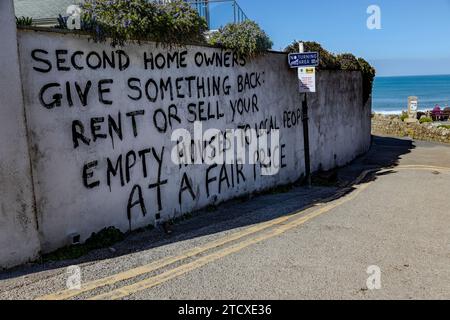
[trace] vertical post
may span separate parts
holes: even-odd
[[[302,102],[302,116],[304,139],[304,144],[305,172],[305,176],[306,182],[308,187],[311,187],[312,183],[311,178],[311,172],[310,153],[309,130],[309,125],[308,121],[309,119],[308,115],[307,94],[304,92]],[[302,53],[304,52],[304,46],[303,42],[299,42],[299,52]]]
[[[305,92],[304,97],[304,98],[302,102],[302,118],[303,124],[304,142],[304,146],[305,168],[305,176],[308,188],[309,186],[310,188],[312,184],[311,177],[311,170],[310,155],[309,132],[309,126],[308,119],[309,121],[308,110],[307,99],[307,95]]]
[[[299,53],[304,53],[304,43],[303,42],[299,42]]]
[[[30,160],[26,129],[26,123],[21,81],[17,37],[17,30],[14,11],[13,0],[0,0],[0,42],[2,46],[0,53],[0,182],[0,267],[11,267],[29,261],[36,257],[40,249],[35,212]]]

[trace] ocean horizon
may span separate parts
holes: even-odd
[[[387,114],[399,114],[403,111],[407,111],[408,96],[417,96],[419,101],[418,111],[423,111],[432,110],[438,104],[442,109],[450,104],[450,75],[418,75],[416,76],[390,76],[376,77],[374,82],[372,111],[376,113]]]

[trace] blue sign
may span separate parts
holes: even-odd
[[[305,53],[293,53],[288,55],[288,61],[291,68],[310,67],[315,67],[319,65],[319,53],[317,52],[309,52]]]

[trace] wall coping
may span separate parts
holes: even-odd
[[[31,31],[47,33],[53,33],[65,35],[73,35],[81,37],[87,37],[92,39],[91,33],[84,31],[75,31],[64,29],[54,28],[50,27],[28,26],[17,26],[18,30],[25,31]],[[182,42],[184,43],[175,44],[171,46],[195,46],[209,48],[224,49],[223,47],[211,45],[203,43],[189,42]],[[149,39],[150,40],[131,40],[132,42],[137,43],[157,43]],[[287,55],[288,54],[282,51],[273,50],[269,50],[266,52],[271,53]]]
[[[48,33],[54,33],[64,35],[71,35],[88,38],[92,40],[92,36],[90,33],[83,31],[73,31],[71,30],[46,27],[30,26],[17,26],[18,30],[23,31],[30,31]],[[224,49],[223,47],[211,45],[203,43],[186,42],[184,43],[180,43],[172,46],[194,46],[207,48]],[[277,50],[267,50],[267,53],[274,54],[283,55],[287,56],[289,54],[285,52]],[[156,43],[155,41],[147,40],[132,40],[136,43]],[[326,70],[328,69],[322,70],[318,69],[317,71],[330,71],[353,72],[363,72],[361,71],[337,70]]]

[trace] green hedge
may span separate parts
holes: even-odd
[[[363,76],[363,100],[365,104],[368,101],[372,93],[373,87],[373,82],[377,71],[365,60],[362,58],[356,58],[353,54],[347,53],[335,55],[324,49],[319,43],[306,41],[304,44],[304,50],[307,52],[319,52],[320,60],[318,68],[320,70],[336,70],[357,71],[361,71]],[[285,48],[285,52],[290,53],[298,52],[298,41],[295,41]]]
[[[402,112],[402,113],[400,117],[400,119],[403,123],[408,117],[409,119],[409,116],[407,112],[403,111]]]
[[[366,60],[362,58],[358,58],[358,62],[361,69],[360,69],[363,75],[363,94],[364,104],[368,101],[372,94],[373,88],[373,83],[375,78],[376,72],[375,68],[369,64]]]
[[[81,5],[82,11],[82,30],[93,35],[94,40],[101,42],[111,39],[111,44],[124,46],[127,42],[149,40],[167,45],[186,44],[209,44],[236,51],[241,55],[251,57],[262,53],[272,48],[273,43],[257,23],[249,20],[236,24],[232,23],[211,34],[208,40],[204,37],[208,29],[206,20],[199,16],[198,12],[188,3],[182,0],[176,0],[166,3],[158,1],[138,0],[87,0]],[[60,16],[59,23],[60,28],[67,28],[65,19]]]
[[[19,26],[32,26],[33,23],[33,19],[31,17],[27,17],[21,16],[23,17],[16,17],[16,25]]]
[[[205,43],[204,33],[208,30],[206,20],[198,15],[198,12],[187,3],[181,0],[176,0],[169,3],[163,3],[144,0],[87,0],[81,5],[82,11],[82,29],[93,34],[96,41],[104,41],[108,38],[112,39],[112,46],[123,45],[127,42],[131,41],[150,40],[169,45],[173,44],[192,43]]]
[[[431,123],[434,121],[429,117],[421,117],[419,121],[421,123],[419,124],[426,123]]]
[[[209,40],[208,39],[209,44],[233,50],[242,56],[251,57],[261,54],[272,48],[273,43],[265,32],[260,27],[256,22],[248,20],[240,23],[231,23],[211,34]]]
[[[350,71],[359,71],[361,70],[361,66],[360,66],[357,58],[352,54],[348,53],[343,53],[345,54],[338,54],[337,56],[337,60],[338,60],[341,67],[341,70]]]

